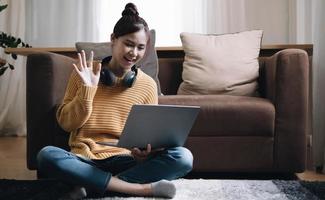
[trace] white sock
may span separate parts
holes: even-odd
[[[154,197],[158,197],[173,198],[175,196],[176,192],[176,188],[174,184],[170,181],[166,180],[160,180],[160,181],[152,183],[151,184],[152,192]]]

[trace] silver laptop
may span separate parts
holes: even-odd
[[[151,144],[152,149],[161,148],[183,146],[194,123],[200,110],[199,106],[168,105],[167,105],[134,105],[131,110],[125,124],[123,131],[117,144],[97,142],[100,144],[112,146],[116,146],[131,149],[129,148],[137,147],[143,149],[147,148],[147,144]]]

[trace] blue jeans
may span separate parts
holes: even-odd
[[[44,175],[48,178],[55,178],[71,184],[85,187],[87,190],[96,191],[102,194],[106,191],[107,186],[112,176],[117,176],[118,178],[128,182],[137,183],[146,183],[155,182],[164,179],[171,180],[176,179],[185,175],[192,170],[193,157],[190,151],[183,147],[169,148],[159,152],[155,153],[143,161],[136,161],[131,155],[120,155],[101,160],[94,160],[81,157],[57,147],[50,146],[46,146],[37,154],[38,168],[40,174]]]

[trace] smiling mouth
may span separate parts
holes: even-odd
[[[131,63],[135,62],[135,59],[130,59],[126,57],[123,58],[129,63]]]

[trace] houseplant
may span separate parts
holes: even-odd
[[[0,48],[2,48],[4,49],[8,47],[14,48],[21,47],[30,47],[29,45],[25,43],[19,38],[17,38],[0,30]],[[0,76],[4,74],[7,69],[10,68],[12,71],[14,68],[13,64],[9,63],[6,59],[0,57]],[[4,52],[7,54],[10,54],[12,59],[16,60],[18,55],[11,53]],[[6,4],[4,5],[0,5],[0,12],[1,12],[9,6]]]

